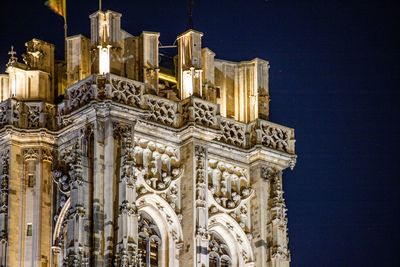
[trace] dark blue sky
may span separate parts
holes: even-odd
[[[399,18],[400,10],[395,1],[377,0],[373,1],[241,0],[195,0],[194,15],[194,27],[204,33],[203,44],[216,52],[218,58],[240,60],[261,57],[270,61],[271,121],[296,128],[298,163],[294,171],[287,171],[284,176],[289,219],[289,233],[293,267],[306,266],[398,266],[398,253],[400,241],[400,168],[399,85],[400,69]],[[44,6],[41,1],[17,0],[1,4],[2,14],[0,18],[0,65],[5,65],[10,44],[14,44],[21,55],[24,42],[35,37],[60,45],[63,37],[62,19]],[[119,0],[104,0],[104,7],[123,13],[123,28],[135,35],[144,30],[161,32],[161,41],[164,45],[173,43],[176,36],[187,28],[186,1],[159,0],[143,1]],[[97,0],[68,0],[69,34],[82,33],[89,36],[89,24],[88,15],[97,9]],[[58,54],[63,55],[60,47]]]

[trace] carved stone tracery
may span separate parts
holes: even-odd
[[[142,97],[143,95],[143,87],[141,84],[130,81],[123,79],[119,79],[116,77],[110,77],[110,81],[112,89],[111,90],[111,97],[113,101],[127,105],[135,107],[141,107],[143,103]]]
[[[40,114],[42,111],[39,105],[27,105],[28,109],[27,115],[28,117],[28,128],[38,128],[40,125]]]
[[[205,101],[193,101],[194,113],[194,119],[197,124],[207,127],[216,127],[217,123],[217,105],[212,104]]]
[[[150,110],[149,119],[169,126],[173,126],[174,124],[177,113],[177,107],[176,103],[169,100],[152,96],[151,97],[149,96],[147,103],[148,107]]]
[[[72,110],[79,108],[84,105],[90,102],[94,97],[94,89],[92,85],[93,83],[92,79],[87,79],[87,80],[78,86],[78,87],[67,90],[68,99],[70,100],[69,107]]]
[[[230,253],[229,248],[223,241],[223,240],[213,233],[210,236],[208,248],[210,266],[224,266],[226,267],[231,266],[232,262]]]
[[[245,144],[246,132],[246,125],[244,124],[239,123],[235,121],[226,119],[222,120],[221,118],[221,127],[222,135],[220,140],[226,143],[231,144],[235,146],[241,147],[245,147],[246,143]]]
[[[262,123],[260,128],[261,132],[261,140],[262,144],[268,147],[281,151],[291,153],[289,145],[291,134],[289,131],[278,127]]]
[[[145,181],[146,187],[159,193],[165,192],[170,186],[172,182],[178,179],[182,175],[183,169],[176,149],[169,146],[162,145],[142,138],[135,139],[134,156],[136,160],[136,164],[135,173]],[[139,194],[146,191],[139,190]]]

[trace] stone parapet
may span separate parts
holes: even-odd
[[[58,105],[58,115],[62,118],[81,108],[92,101],[97,102],[108,101],[128,106],[142,113],[145,119],[173,128],[179,129],[189,125],[194,125],[208,128],[219,131],[218,141],[237,147],[245,149],[249,149],[257,145],[263,146],[293,155],[295,152],[295,146],[294,129],[286,127],[261,119],[257,119],[249,123],[244,123],[230,118],[226,118],[221,115],[219,111],[219,105],[194,96],[189,97],[179,101],[175,101],[147,93],[146,84],[111,74],[105,75],[93,75],[73,85],[66,90],[66,94],[64,102]],[[58,127],[62,128],[62,122]]]
[[[50,130],[55,130],[57,125],[56,124],[56,109],[55,105],[51,104],[41,101],[22,101],[15,99],[10,98],[0,103],[0,127],[2,128],[9,125],[22,129],[35,129],[46,128]]]

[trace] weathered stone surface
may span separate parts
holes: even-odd
[[[120,24],[121,14],[111,11],[99,11],[91,15],[91,39],[80,35],[68,37],[66,68],[54,63],[54,46],[36,39],[27,43],[27,53],[22,64],[11,50],[6,74],[0,76],[0,266],[242,266],[289,267],[290,255],[288,247],[286,205],[283,197],[282,174],[287,167],[293,168],[296,163],[294,130],[268,121],[269,111],[268,62],[260,59],[237,63],[216,59],[213,51],[201,47],[202,33],[190,29],[178,37],[178,58],[173,69],[167,70],[159,66],[159,33],[145,32],[135,37],[122,30]]]

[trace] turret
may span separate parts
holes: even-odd
[[[201,48],[201,38],[203,35],[203,33],[193,30],[189,30],[177,37],[178,45],[178,88],[180,91],[180,95],[181,99],[183,99],[193,95],[200,97],[202,96],[202,77]]]
[[[53,86],[54,68],[54,45],[37,39],[33,39],[26,43],[26,52],[23,56],[24,64],[17,61],[16,52],[12,49],[10,52],[10,58],[7,67],[6,72],[9,75],[2,75],[0,82],[0,97],[2,101],[8,98],[16,98],[20,100],[41,100],[52,103],[54,95],[52,90]]]

